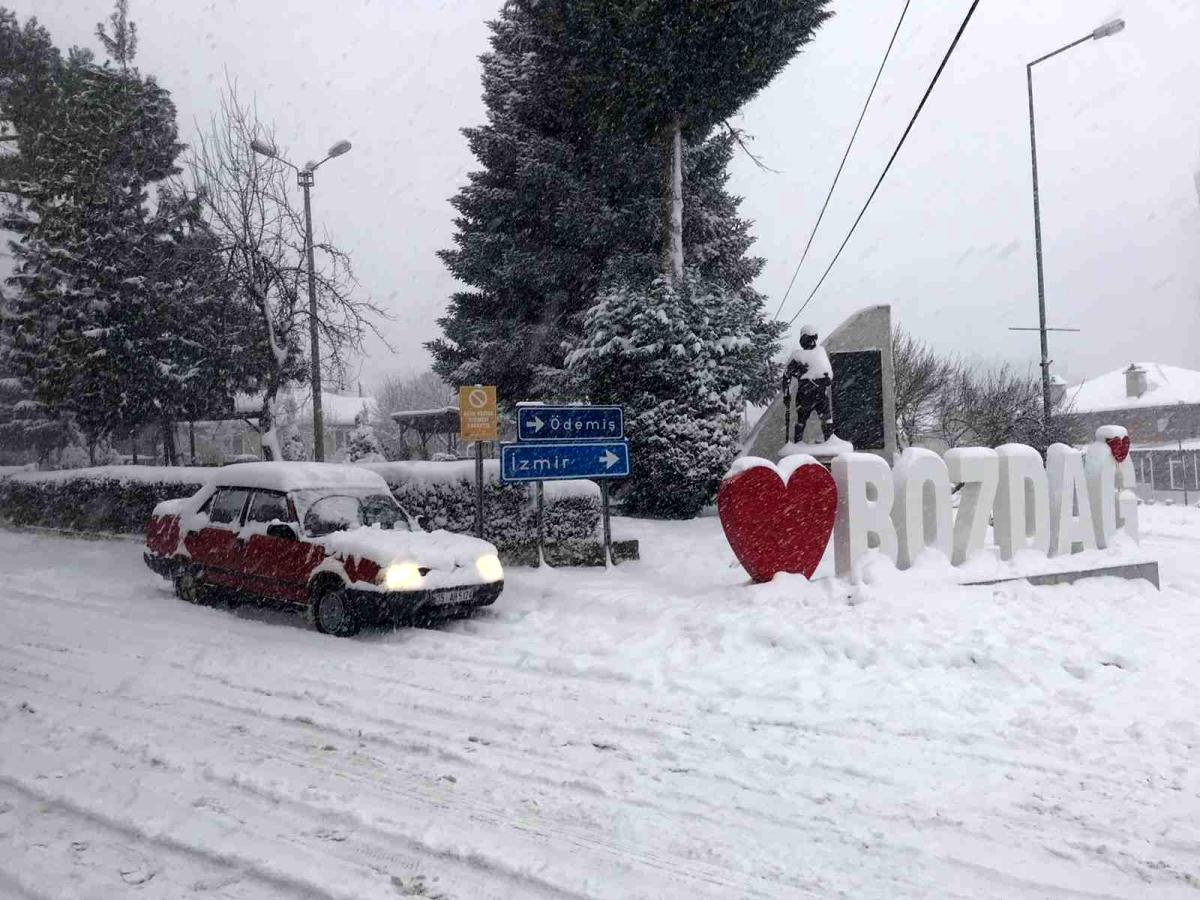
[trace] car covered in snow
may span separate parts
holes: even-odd
[[[382,476],[363,467],[320,463],[260,462],[231,465],[215,470],[212,480],[191,497],[158,503],[146,531],[145,563],[155,572],[172,580],[179,598],[197,603],[216,593],[302,607],[317,631],[348,636],[370,621],[400,623],[429,616],[447,616],[494,603],[503,588],[503,571],[494,546],[476,538],[440,531],[426,533],[398,506]]]

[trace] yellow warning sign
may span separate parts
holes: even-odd
[[[495,441],[498,437],[497,395],[495,386],[463,386],[459,388],[460,439],[464,441]]]

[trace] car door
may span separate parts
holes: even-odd
[[[308,574],[324,555],[322,549],[308,543],[301,538],[293,506],[284,493],[257,489],[250,501],[246,519],[245,531],[248,536],[243,553],[243,560],[249,588],[262,596],[290,602],[302,602],[306,599]],[[265,531],[273,524],[286,524],[291,527],[293,538],[268,535]]]
[[[206,581],[239,590],[243,589],[242,563],[242,543],[238,540],[245,508],[251,492],[247,488],[225,487],[218,489],[208,505],[207,521],[188,545],[194,559],[204,567]]]

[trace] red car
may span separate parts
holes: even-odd
[[[493,544],[445,531],[423,532],[396,503],[382,477],[361,467],[320,463],[261,462],[232,465],[216,470],[214,480],[191,497],[159,503],[147,527],[145,561],[153,571],[172,580],[179,598],[196,603],[215,591],[303,607],[317,631],[350,636],[368,621],[405,622],[424,615],[455,613],[494,603],[503,588],[503,571]]]

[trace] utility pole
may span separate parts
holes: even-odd
[[[310,358],[310,379],[312,392],[314,461],[324,461],[323,420],[318,313],[316,293],[315,260],[310,191],[313,185],[315,169],[330,159],[342,155],[351,149],[350,141],[343,140],[336,143],[329,149],[326,157],[318,162],[307,164],[301,169],[279,155],[277,149],[255,138],[251,143],[252,150],[261,155],[278,160],[296,171],[299,185],[303,191],[305,218],[305,242],[309,304]]]

